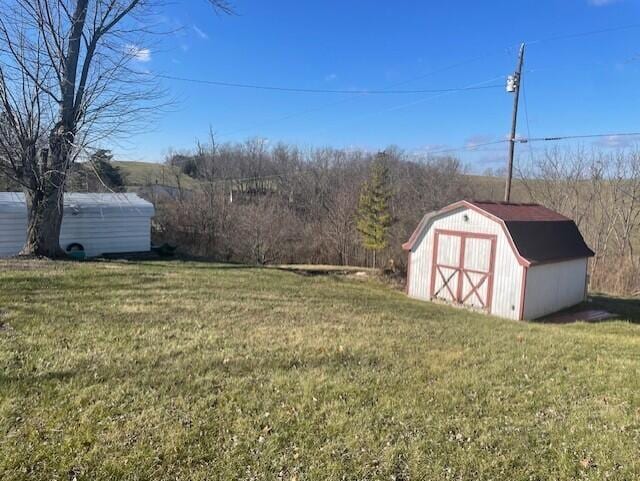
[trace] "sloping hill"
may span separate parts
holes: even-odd
[[[187,175],[180,173],[178,169],[163,164],[143,162],[120,161],[112,163],[119,167],[126,176],[127,185],[134,188],[156,184],[177,187],[179,182],[183,188],[192,189],[199,184],[197,180]],[[502,200],[504,191],[504,179],[500,177],[493,177],[477,175],[467,175],[474,190],[474,198],[484,200]],[[512,195],[513,201],[528,201],[529,197],[521,181],[514,180]]]
[[[126,184],[130,187],[139,187],[157,184],[175,187],[179,184],[185,188],[193,188],[198,181],[187,175],[181,173],[177,168],[163,164],[147,162],[123,161],[113,161],[114,165],[120,168],[122,173],[126,176]]]

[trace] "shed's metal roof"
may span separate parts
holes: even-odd
[[[152,216],[154,213],[154,208],[151,203],[141,198],[136,193],[64,193],[64,208],[85,213],[96,212],[102,214],[109,212],[127,212],[131,214],[146,215]],[[26,206],[25,195],[19,192],[0,192],[0,212],[13,211],[18,211],[23,212]]]

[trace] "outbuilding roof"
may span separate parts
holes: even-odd
[[[151,203],[141,198],[136,193],[64,193],[64,208],[70,210],[72,214],[76,213],[104,215],[109,213],[148,216],[154,216],[154,208]],[[20,192],[0,192],[0,212],[17,212],[22,213],[26,212],[26,203],[24,194]]]
[[[541,205],[533,203],[510,203],[486,201],[470,201],[470,203],[490,214],[505,221],[571,221],[571,219]]]
[[[521,262],[527,265],[578,258],[591,257],[595,254],[587,245],[573,220],[541,205],[528,203],[511,203],[484,201],[467,201],[463,200],[450,205],[440,210],[427,214],[422,220],[408,242],[402,246],[407,250],[412,249],[423,231],[433,217],[464,207],[471,208],[501,224],[512,245],[516,254]]]

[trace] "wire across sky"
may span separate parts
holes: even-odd
[[[264,85],[229,82],[181,77],[160,74],[156,76],[164,79],[224,87],[251,89],[295,93],[332,94],[376,95],[387,94],[410,94],[433,93],[459,92],[464,91],[503,88],[503,84],[497,85],[490,85],[467,87],[456,87],[432,89],[384,89],[380,90],[370,89],[321,89]]]

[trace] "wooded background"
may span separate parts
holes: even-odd
[[[502,200],[504,179],[495,172],[485,175],[471,175],[456,157],[428,157],[405,152],[393,146],[378,154],[358,149],[304,149],[284,144],[271,145],[262,139],[252,139],[245,142],[216,145],[213,141],[197,144],[192,151],[169,154],[163,165],[110,161],[109,152],[99,151],[90,162],[75,164],[68,185],[69,190],[88,191],[136,191],[156,204],[153,238],[155,242],[177,245],[183,254],[215,260],[263,264],[297,263],[372,266],[374,253],[363,246],[363,239],[357,228],[359,197],[375,162],[384,162],[388,169],[390,226],[388,230],[388,247],[378,252],[376,265],[396,272],[400,278],[406,267],[406,255],[401,248],[424,214],[462,198]],[[634,150],[609,153],[597,150],[557,148],[519,163],[513,194],[513,201],[540,203],[575,220],[588,243],[597,254],[590,264],[590,286],[592,290],[624,294],[640,294],[640,260],[637,249],[640,238],[640,153]],[[3,190],[14,188],[4,179]]]

